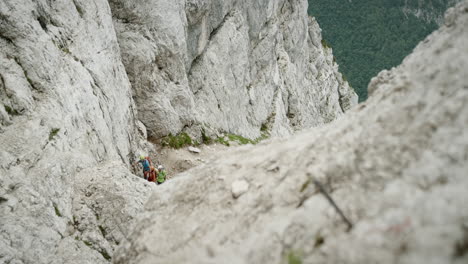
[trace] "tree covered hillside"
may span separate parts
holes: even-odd
[[[357,1],[347,0],[309,0],[309,15],[316,17],[323,31],[323,37],[332,46],[334,54],[342,72],[359,95],[360,101],[367,99],[367,86],[371,78],[384,69],[399,65],[405,56],[409,54],[418,43],[438,27],[438,23],[447,8],[455,2],[451,0],[361,0]]]

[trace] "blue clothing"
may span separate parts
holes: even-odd
[[[150,164],[148,160],[146,159],[142,160],[140,160],[138,161],[142,164],[143,168],[143,171],[150,171]]]

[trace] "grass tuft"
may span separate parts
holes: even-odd
[[[325,39],[322,38],[321,42],[323,47],[326,48],[332,48],[330,46]]]
[[[59,217],[62,217],[62,215],[59,210],[57,205],[54,203],[54,205],[53,205],[55,210],[55,214]]]
[[[216,143],[217,142],[226,146],[230,146],[230,145],[229,141],[227,141],[223,138],[225,137],[220,137],[216,139]]]
[[[288,260],[288,264],[302,264],[302,261],[299,255],[297,255],[292,251],[288,254],[287,258]]]
[[[217,142],[226,146],[231,146],[230,142],[236,142],[241,145],[251,144],[254,145],[268,138],[269,138],[269,134],[266,132],[262,132],[260,137],[257,138],[252,140],[238,135],[232,134],[227,134],[226,137],[220,137],[216,139],[216,143]],[[227,136],[227,141],[226,139]]]
[[[251,140],[241,136],[233,134],[228,134],[227,136],[230,141],[234,141],[237,142],[242,145],[249,144],[253,144],[255,143]]]
[[[306,179],[308,180],[302,184],[304,185],[302,185],[300,191],[301,193],[305,191],[311,182],[310,179]]]
[[[49,134],[49,141],[51,140],[57,135],[60,130],[59,128],[55,128],[51,129],[51,130]]]

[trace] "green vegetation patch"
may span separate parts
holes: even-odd
[[[58,217],[62,217],[62,215],[59,210],[57,205],[55,203],[53,204],[55,212],[55,213]]]
[[[288,264],[302,264],[302,260],[300,256],[298,255],[300,254],[298,254],[293,251],[289,252],[289,253],[287,257]]]
[[[204,144],[211,144],[213,143],[213,139],[211,137],[207,136],[205,131],[203,128],[202,133],[202,140]]]
[[[252,141],[255,142],[252,144],[257,144],[264,140],[268,139],[270,137],[269,133],[265,132],[261,133],[261,136]]]
[[[162,139],[161,143],[163,146],[170,147],[175,149],[179,149],[185,146],[191,145],[194,143],[190,137],[187,133],[181,133],[179,134],[174,136],[171,134],[168,136]]]
[[[19,112],[15,109],[11,108],[10,106],[4,105],[5,111],[10,115],[19,115]]]
[[[262,131],[261,136],[255,139],[249,139],[239,135],[233,134],[226,134],[225,136],[214,138],[209,137],[203,129],[202,131],[202,143],[207,145],[217,143],[227,146],[231,146],[232,143],[235,142],[241,145],[252,144],[257,144],[263,140],[269,138],[266,125]],[[165,147],[171,147],[169,148],[179,149],[183,147],[192,145],[195,146],[200,145],[200,143],[193,139],[186,133],[181,133],[175,136],[171,134],[161,140],[161,145]]]
[[[220,137],[216,139],[216,143],[217,142],[226,146],[230,146],[230,145],[229,141],[225,140],[224,137]]]
[[[227,134],[226,137],[221,137],[216,140],[217,142],[227,146],[230,146],[230,142],[236,142],[241,145],[252,144],[254,145],[268,138],[269,138],[269,134],[266,132],[262,132],[260,137],[257,138],[252,140],[241,136],[239,135],[231,134]],[[227,140],[225,139],[227,136]]]
[[[232,134],[228,134],[227,136],[230,141],[234,141],[237,142],[242,145],[249,144],[254,144],[252,140],[246,138],[238,135]]]
[[[51,129],[51,130],[49,134],[49,141],[51,140],[57,135],[60,130],[59,128],[55,128]]]

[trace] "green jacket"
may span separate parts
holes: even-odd
[[[164,169],[162,172],[161,170],[158,174],[157,179],[158,183],[163,183],[166,179],[166,173]]]

